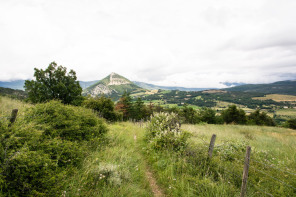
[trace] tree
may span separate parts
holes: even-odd
[[[55,99],[60,101],[65,104],[70,104],[79,105],[83,101],[83,97],[81,95],[82,89],[77,79],[75,71],[71,70],[67,75],[67,68],[62,66],[58,66],[55,62],[49,64],[48,68],[44,70],[35,68],[35,72],[34,74],[35,80],[25,80],[25,90],[28,94],[28,100],[34,103],[39,103],[44,102]]]
[[[181,112],[181,116],[184,117],[184,123],[194,124],[200,121],[197,120],[197,114],[196,110],[195,110],[191,107],[188,106],[188,104],[184,104],[184,105]]]
[[[275,126],[275,124],[274,120],[270,117],[264,112],[260,112],[260,111],[258,108],[257,110],[251,113],[248,117],[248,123],[250,124],[257,125],[274,126]]]
[[[123,114],[123,119],[125,120],[129,120],[127,119],[131,118],[132,112],[133,110],[132,99],[130,95],[130,93],[124,92],[124,93],[117,103],[115,107],[115,109]]]
[[[222,111],[221,113],[222,119],[223,119],[225,123],[230,124],[228,123],[241,124],[245,124],[247,120],[246,117],[246,115],[244,111],[245,110],[239,109],[235,106],[237,105],[230,105],[227,109]]]
[[[146,107],[144,103],[140,97],[138,97],[136,101],[133,105],[134,105],[134,109],[133,111],[134,113],[133,118],[137,120],[145,119],[146,118],[150,116],[150,114],[147,107]]]
[[[85,100],[82,104],[84,107],[92,109],[98,112],[101,116],[109,121],[115,121],[120,119],[120,114],[116,112],[115,111],[114,106],[114,102],[109,98],[104,97],[106,96],[103,96],[94,98],[91,97]]]
[[[287,121],[288,127],[292,129],[296,129],[296,118],[292,119],[290,119]]]
[[[216,122],[216,113],[213,109],[205,107],[203,107],[198,111],[198,115],[201,121],[204,122],[205,122],[209,124],[215,124]]]

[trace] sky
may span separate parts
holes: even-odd
[[[183,0],[35,0],[0,0],[0,81],[6,81],[33,78],[34,68],[44,69],[53,61],[60,65],[76,71],[78,79],[84,81],[99,80],[113,72],[117,73],[133,81],[138,81],[167,86],[177,86],[201,88],[224,88],[223,82],[256,83],[267,83],[284,80],[296,80],[296,0],[290,0]]]

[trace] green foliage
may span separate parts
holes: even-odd
[[[26,92],[25,92],[22,90],[17,90],[9,88],[0,87],[0,95],[2,96],[6,96],[8,97],[22,100],[26,98],[27,96]]]
[[[288,128],[295,129],[296,129],[296,119],[291,119],[287,121]]]
[[[188,123],[193,124],[200,122],[197,116],[197,114],[196,110],[195,110],[191,107],[190,107],[186,104],[185,104],[182,109],[180,113],[180,114],[184,119],[184,123]]]
[[[65,104],[70,104],[79,105],[83,100],[82,95],[81,97],[82,90],[77,79],[75,71],[71,70],[67,75],[67,71],[66,67],[61,66],[57,66],[55,62],[49,64],[48,68],[44,70],[35,68],[35,72],[34,74],[35,80],[25,80],[25,89],[28,94],[28,100],[35,103],[45,102],[54,99],[61,100]]]
[[[213,109],[205,107],[201,108],[198,112],[198,115],[201,122],[205,122],[209,124],[213,124],[217,123],[216,117],[216,113]]]
[[[258,125],[271,126],[275,126],[275,124],[274,120],[270,117],[264,112],[260,112],[260,111],[258,108],[257,110],[251,113],[248,117],[248,123],[252,125]]]
[[[132,118],[136,120],[146,119],[150,114],[148,109],[144,104],[144,103],[140,97],[138,97],[136,101],[136,102],[133,103],[133,113]]]
[[[190,135],[186,132],[181,130],[180,127],[181,125],[176,114],[172,113],[171,114],[165,113],[157,113],[151,117],[151,119],[147,127],[147,133],[146,138],[150,147],[156,150],[161,150],[165,149],[167,150],[182,151],[187,145],[187,140],[189,136]]]
[[[102,121],[102,120],[97,118],[91,111],[83,110],[83,108],[64,105],[57,101],[52,101],[50,102],[36,105],[34,108],[30,108],[25,118],[26,122],[33,122],[40,126],[44,131],[42,135],[45,138],[52,138],[59,137],[63,139],[74,141],[90,140],[100,136],[102,134],[106,133],[107,130]]]
[[[132,97],[131,99],[130,93],[124,92],[124,93],[117,103],[115,109],[123,114],[123,120],[128,120],[130,117],[131,119],[133,107],[132,101]]]
[[[245,110],[239,109],[235,106],[237,105],[231,105],[226,109],[221,112],[221,115],[224,122],[228,124],[232,123],[237,124],[245,124],[247,120],[246,117],[246,115],[244,111]]]
[[[98,97],[94,98],[90,97],[83,102],[82,104],[84,107],[92,109],[98,112],[100,116],[101,116],[107,120],[110,121],[114,121],[121,120],[121,114],[115,111],[114,106],[114,102],[109,98],[104,97],[106,96],[100,96],[102,97]]]
[[[63,180],[75,173],[82,166],[82,162],[89,153],[99,145],[100,139],[107,130],[105,123],[89,110],[81,107],[69,106],[63,104],[57,101],[52,101],[48,103],[39,104],[27,110],[23,116],[18,117],[17,121],[10,127],[8,127],[8,121],[1,119],[0,122],[0,182],[1,196],[59,196],[64,185]]]

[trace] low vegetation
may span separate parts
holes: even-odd
[[[57,101],[53,101],[45,104],[39,104],[26,110],[22,116],[18,116],[18,121],[10,127],[5,119],[0,120],[1,133],[0,138],[0,152],[1,174],[0,179],[2,195],[9,196],[33,196],[52,195],[57,196],[63,187],[63,181],[73,173],[81,168],[83,160],[90,155],[91,152],[95,150],[104,134],[108,130],[103,120],[98,118],[89,110],[80,107],[66,106]]]
[[[296,146],[295,139],[296,119],[292,116],[282,124],[257,107],[263,107],[271,111],[275,109],[273,105],[282,107],[287,103],[268,100],[249,100],[256,95],[260,97],[260,93],[240,93],[221,91],[208,91],[203,93],[178,91],[163,92],[158,95],[163,102],[171,104],[168,98],[178,100],[179,104],[167,108],[145,102],[139,97],[135,99],[125,92],[116,104],[109,97],[81,97],[81,88],[76,80],[75,72],[71,71],[66,77],[66,69],[52,62],[46,71],[35,69],[36,81],[27,81],[26,86],[31,104],[5,97],[0,97],[0,196],[140,196],[151,196],[160,194],[168,196],[236,196],[240,195],[241,179],[244,162],[244,156],[247,146],[252,146],[247,192],[247,196],[296,196]],[[234,105],[225,106],[220,112],[210,108],[218,99],[230,104],[230,99],[238,104],[245,103],[254,110],[246,114],[244,110]],[[213,133],[217,138],[213,153],[208,155],[209,141]],[[17,120],[13,124],[9,121],[11,109],[19,109]],[[207,103],[196,108],[189,104]],[[185,98],[189,105],[180,101]],[[156,95],[147,96],[156,99]],[[276,123],[282,126],[276,128]]]

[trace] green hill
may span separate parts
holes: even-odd
[[[90,95],[93,97],[103,95],[109,96],[114,99],[118,99],[125,91],[128,92],[135,94],[133,93],[140,93],[140,92],[144,93],[146,90],[136,85],[132,82],[124,77],[113,72],[109,75],[103,79],[87,88],[83,91],[83,95]]]
[[[27,97],[27,93],[21,90],[17,90],[9,88],[6,88],[0,87],[0,96],[7,96],[13,98],[21,99],[25,99]]]
[[[258,92],[268,94],[279,94],[296,95],[296,80],[290,80],[288,81],[281,81],[268,84],[248,84],[234,87],[230,88],[226,88],[225,90],[230,91],[252,92]]]

